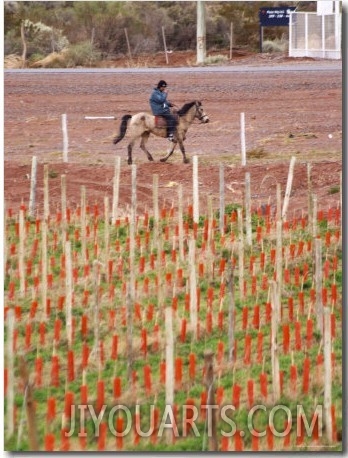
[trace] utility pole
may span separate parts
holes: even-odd
[[[202,0],[197,0],[197,64],[203,64],[205,60],[206,54],[206,35],[205,12],[205,2]]]

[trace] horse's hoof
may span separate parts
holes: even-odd
[[[154,161],[153,157],[151,156],[149,157],[148,158],[149,161]]]
[[[190,160],[187,158],[186,157],[183,161],[183,163],[188,164],[186,163],[190,163]]]
[[[166,158],[162,158],[161,157],[160,162],[166,162],[167,159]]]
[[[132,160],[128,160],[128,165],[132,165]]]

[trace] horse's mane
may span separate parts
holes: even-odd
[[[191,102],[184,104],[182,108],[177,111],[177,113],[179,116],[183,116],[184,115],[191,109],[194,104],[195,106],[196,101],[192,101],[194,102]],[[201,103],[199,102],[198,102],[199,104]]]

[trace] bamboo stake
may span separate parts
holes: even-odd
[[[235,308],[234,285],[234,272],[231,260],[231,257],[228,262],[227,282],[228,302],[228,321],[229,325],[228,329],[229,351],[229,360],[232,364],[234,360],[234,324],[235,320],[234,318]]]
[[[323,281],[322,274],[322,240],[315,238],[315,278],[316,300],[316,306],[317,328],[323,336],[323,313],[322,290],[322,279]]]
[[[48,165],[46,164],[44,164],[44,220],[48,221],[50,211],[49,210],[49,187],[48,182],[49,178],[48,171]]]
[[[311,173],[311,169],[312,167],[310,163],[307,163],[307,178],[308,198],[308,223],[310,228],[312,225],[312,210],[313,206],[312,195]]]
[[[197,314],[197,292],[196,273],[196,269],[195,262],[196,264],[195,253],[195,249],[196,247],[194,238],[189,241],[189,260],[190,282],[190,317],[194,340],[198,339],[197,338],[197,321],[198,323]]]
[[[83,263],[85,264],[87,259],[86,256],[86,249],[87,245],[86,236],[86,224],[87,226],[86,217],[86,188],[85,186],[81,186],[81,246]]]
[[[325,376],[324,387],[324,413],[325,429],[328,442],[332,442],[332,419],[331,415],[332,395],[332,376],[331,357],[332,349],[331,340],[330,317],[330,309],[326,306],[323,311],[324,319],[324,349],[323,347],[324,355],[324,372]]]
[[[158,194],[159,178],[157,174],[153,174],[153,201],[154,221],[154,235],[157,239],[159,236],[159,211]]]
[[[173,332],[172,311],[172,307],[166,307],[165,312],[165,325],[166,353],[166,357],[165,388],[166,392],[165,397],[165,404],[172,406],[174,402],[174,337]],[[169,442],[170,438],[167,434],[167,442]]]
[[[19,212],[19,241],[18,262],[18,266],[20,282],[20,297],[24,299],[25,293],[25,272],[24,268],[25,246],[25,237],[24,210],[21,208]]]
[[[245,295],[244,294],[244,245],[243,224],[242,211],[239,207],[237,210],[238,228],[239,237],[238,244],[238,259],[239,281],[239,285],[240,299],[244,299]]]
[[[22,355],[19,360],[19,372],[22,379],[23,386],[25,387],[26,406],[28,433],[29,447],[31,451],[39,451],[40,449],[37,434],[35,407],[33,384],[30,380],[28,371],[26,363]]]
[[[296,160],[296,157],[292,156],[290,163],[288,176],[285,194],[283,205],[282,214],[282,218],[286,220],[287,213],[289,202],[292,187],[293,175],[294,168]]]
[[[276,222],[276,276],[277,282],[276,286],[277,292],[277,311],[276,311],[278,323],[281,321],[281,294],[283,282],[283,274],[282,269],[283,265],[283,261],[282,230],[282,224],[281,220]]]
[[[9,309],[7,313],[7,359],[8,381],[7,401],[6,410],[6,437],[11,438],[14,433],[14,390],[15,386],[14,367],[14,353],[13,349],[14,341],[14,326],[15,322],[14,313],[13,309]]]
[[[31,180],[30,187],[29,210],[28,208],[28,211],[29,215],[32,219],[35,215],[36,194],[36,189],[37,169],[37,158],[38,157],[34,156],[32,158],[32,162],[30,180]]]
[[[276,221],[281,221],[281,187],[280,183],[277,182],[276,191]]]
[[[193,156],[193,219],[195,223],[199,223],[199,193],[198,172],[198,156],[194,155],[196,156]]]
[[[251,199],[250,178],[250,174],[248,171],[245,175],[245,201],[246,223],[246,240],[247,246],[251,247],[252,245],[252,236],[251,215]]]
[[[115,164],[113,182],[113,196],[112,217],[112,224],[114,225],[116,221],[118,209],[119,199],[119,188],[120,176],[121,160],[120,156],[116,156],[115,160]]]
[[[224,233],[224,224],[225,204],[225,198],[224,191],[225,187],[224,180],[224,167],[223,163],[220,163],[219,172],[219,178],[220,190],[219,194],[220,198],[220,211],[219,220],[220,234],[223,235]]]
[[[65,245],[65,285],[66,307],[66,330],[68,343],[68,347],[71,348],[72,346],[72,271],[71,248],[71,242],[66,240]]]
[[[105,219],[104,228],[104,257],[106,269],[107,269],[107,267],[109,256],[109,200],[108,196],[104,196],[104,221]]]
[[[45,312],[47,301],[47,274],[48,270],[47,255],[47,221],[43,219],[41,227],[42,232],[41,249],[42,274],[41,284],[42,312],[42,319],[46,321],[47,317]]]
[[[271,280],[272,296],[272,313],[271,328],[272,326],[271,335],[271,350],[272,372],[273,398],[273,402],[275,403],[279,400],[280,396],[280,379],[279,368],[278,347],[277,338],[279,318],[278,312],[279,310],[279,299],[278,294],[279,286],[276,281]]]
[[[214,355],[213,350],[207,349],[204,353],[204,364],[205,368],[204,372],[205,374],[204,383],[206,387],[207,393],[207,406],[211,406],[211,415],[208,415],[208,427],[209,447],[209,451],[217,451],[218,447],[216,425],[216,413],[213,408],[215,405],[214,373],[214,365],[213,361]]]
[[[312,235],[313,239],[315,239],[317,235],[317,197],[318,196],[314,195],[312,197],[312,202],[313,206],[312,210]]]
[[[93,317],[94,339],[94,345],[92,351],[99,365],[100,362],[98,357],[99,355],[99,304],[100,300],[99,296],[100,276],[100,269],[101,263],[95,259],[93,262],[94,298]]]
[[[179,247],[179,256],[180,262],[183,262],[184,258],[184,244],[183,223],[183,203],[182,198],[183,200],[182,184],[179,184],[178,189],[178,219]]]

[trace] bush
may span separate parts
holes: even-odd
[[[288,47],[288,41],[283,39],[282,40],[276,39],[272,41],[271,40],[267,40],[263,41],[262,50],[267,53],[278,52],[283,52],[287,51]]]
[[[207,56],[205,60],[204,59],[204,64],[207,65],[221,64],[226,62],[229,60],[228,57],[218,54],[220,55]]]
[[[67,68],[78,66],[93,66],[101,58],[101,54],[94,47],[89,41],[87,41],[82,43],[70,46],[66,53],[65,59],[64,60]]]

